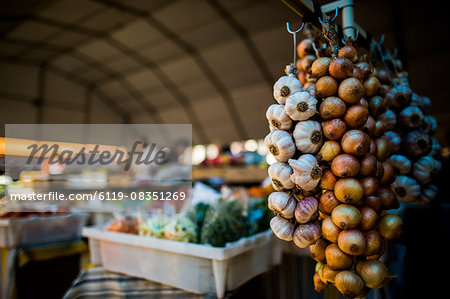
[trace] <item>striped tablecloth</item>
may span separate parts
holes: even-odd
[[[143,298],[159,298],[163,299],[170,298],[184,298],[188,299],[209,298],[215,298],[214,294],[206,295],[199,295],[187,292],[179,289],[143,279],[107,271],[102,268],[90,268],[92,269],[83,270],[74,282],[70,289],[64,294],[64,299],[93,298],[100,298],[117,299],[128,298],[132,299]]]

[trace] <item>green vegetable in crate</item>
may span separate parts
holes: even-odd
[[[246,235],[246,219],[242,213],[243,207],[239,201],[226,201],[220,200],[217,204],[208,211],[202,230],[201,239],[201,243],[208,244],[217,247],[224,247],[227,242],[235,241]]]
[[[200,243],[201,231],[205,218],[206,215],[210,208],[210,205],[201,202],[196,204],[193,208],[186,213],[186,215],[196,226],[196,232],[197,236],[196,243]]]
[[[266,196],[265,198],[261,198],[255,199],[250,200],[248,204],[247,227],[247,232],[249,236],[269,229],[270,225],[270,219],[274,216],[272,211],[268,207],[268,200]]]
[[[170,219],[164,228],[164,233],[165,239],[184,242],[195,242],[197,238],[196,229],[196,225],[189,218],[182,214],[174,216],[171,220]]]
[[[144,223],[140,225],[139,230],[139,235],[147,236],[151,236],[159,238],[164,238],[165,232],[164,234],[164,230],[166,223],[166,221],[165,216],[159,215],[158,216],[154,216],[150,218]]]

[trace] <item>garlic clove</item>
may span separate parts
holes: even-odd
[[[310,121],[304,121],[297,123],[294,130],[293,135],[297,149],[304,153],[312,154],[317,153],[320,149],[323,143],[323,139],[322,128],[319,122],[308,120]]]
[[[283,218],[279,216],[276,216],[272,218],[270,222],[270,226],[275,235],[280,239],[287,241],[291,241],[293,240],[294,230],[294,226],[290,221]]]
[[[306,191],[311,191],[317,186],[320,181],[322,173],[322,170],[319,165],[316,158],[310,154],[303,154],[297,159],[289,159],[288,162],[292,168],[294,172],[291,176],[291,180],[302,189]]]
[[[288,132],[281,130],[273,130],[265,137],[264,142],[266,146],[274,157],[278,162],[285,162],[289,159],[292,158],[296,150],[295,145],[291,136]]]
[[[268,171],[268,173],[272,181],[272,185],[273,187],[276,191],[280,191],[288,189],[291,189],[295,187],[295,185],[290,179],[291,174],[292,176],[293,171],[291,167],[286,163],[280,162],[276,162],[269,166]]]
[[[285,109],[283,105],[273,104],[268,108],[268,109],[266,113],[266,117],[268,120],[270,127],[273,127],[274,129],[281,130],[289,131],[291,129],[293,122],[291,118],[286,114]]]
[[[297,203],[295,199],[287,192],[274,192],[269,195],[268,199],[268,203],[269,209],[279,216],[283,217],[285,219],[293,219]]]

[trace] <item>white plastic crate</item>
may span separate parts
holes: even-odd
[[[34,216],[21,218],[5,219],[0,219],[0,247],[9,247],[27,246],[43,244],[53,242],[69,241],[81,236],[81,230],[87,220],[87,214],[79,213],[72,213],[67,215],[45,216]]]
[[[106,269],[112,271],[143,278],[189,291],[194,293],[203,294],[215,291],[219,298],[223,298],[225,291],[235,289],[252,278],[270,269],[272,265],[280,264],[282,255],[281,243],[276,240],[271,230],[266,231],[247,238],[243,238],[235,242],[227,243],[226,247],[221,248],[208,245],[179,242],[150,237],[105,231],[97,228],[83,228],[82,235],[89,238],[91,261],[94,265],[101,265]]]

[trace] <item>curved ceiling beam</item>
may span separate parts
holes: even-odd
[[[157,20],[149,13],[135,8],[119,2],[108,0],[93,0],[106,6],[142,19],[165,36],[165,37],[173,42],[177,45],[188,55],[193,59],[199,68],[208,79],[219,95],[221,95],[223,102],[232,121],[233,121],[234,127],[239,137],[243,140],[248,139],[249,136],[239,113],[232,97],[229,91],[206,61],[200,54],[196,48],[182,39],[163,24]]]
[[[152,72],[153,72],[160,82],[172,95],[185,110],[190,122],[192,123],[193,128],[197,133],[201,141],[208,144],[210,141],[202,125],[199,120],[193,107],[189,100],[172,81],[161,69],[159,65],[117,40],[110,36],[110,32],[102,32],[78,26],[77,24],[69,24],[39,16],[32,15],[32,19],[37,22],[50,26],[60,28],[88,36],[92,38],[102,39],[124,55],[135,61]],[[71,53],[68,51],[63,51],[58,54],[49,60],[50,63],[55,57],[59,57],[61,55]]]

